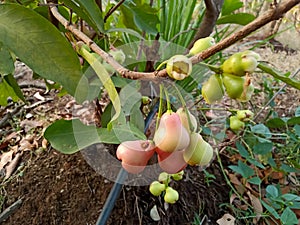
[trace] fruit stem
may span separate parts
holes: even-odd
[[[157,130],[159,125],[159,121],[161,117],[163,108],[163,91],[164,87],[163,84],[160,84],[160,94],[159,107],[157,117],[156,123],[156,127],[155,130]]]
[[[207,66],[209,69],[217,74],[222,74],[223,71],[222,70],[220,66],[216,66],[212,65],[202,62],[201,62],[198,64],[205,66]]]
[[[163,88],[164,90],[167,103],[167,112],[172,112],[172,110],[170,100],[169,95],[166,89],[167,88]]]

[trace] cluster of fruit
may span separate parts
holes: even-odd
[[[167,203],[174,204],[179,198],[179,193],[173,188],[169,186],[171,179],[172,179],[176,181],[181,180],[183,177],[184,171],[183,173],[183,170],[175,174],[169,174],[165,172],[160,173],[160,174],[157,181],[154,181],[150,184],[149,189],[150,193],[155,196],[159,196],[162,194],[164,194],[164,201]]]
[[[153,140],[145,140],[127,141],[120,144],[117,149],[117,158],[122,161],[123,168],[129,172],[134,174],[142,172],[156,151],[158,163],[162,170],[170,174],[175,174],[184,169],[187,165],[196,166],[194,165],[207,166],[213,158],[214,153],[212,146],[202,138],[200,134],[196,132],[197,128],[197,122],[195,118],[187,109],[179,108],[175,113],[169,110],[163,114],[159,122],[158,128],[155,132]]]
[[[230,116],[229,121],[230,119],[230,128],[234,131],[238,131],[244,128],[245,126],[245,122],[247,122],[253,119],[254,113],[252,111],[248,110],[238,110],[236,115],[234,115]]]
[[[238,101],[244,102],[249,101],[254,91],[254,88],[249,75],[254,72],[257,67],[260,56],[256,53],[247,49],[246,51],[236,53],[231,56],[226,60],[224,62],[221,67],[222,74],[215,74],[210,77],[203,85],[202,90],[202,94],[205,100],[208,104],[212,104],[216,102],[221,100],[224,95],[225,91],[230,98],[240,100]]]

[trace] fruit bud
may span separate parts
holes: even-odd
[[[207,49],[215,44],[215,41],[213,37],[207,37],[199,39],[198,39],[194,44],[192,48],[190,49],[189,54],[190,55],[195,55]]]
[[[164,197],[164,201],[168,203],[173,204],[179,199],[179,195],[177,191],[171,187],[167,187],[166,190],[165,196]]]
[[[222,83],[222,79],[220,76],[220,75],[215,74],[211,76],[210,77],[203,85],[202,88],[202,95],[205,100],[208,104],[213,104],[221,100],[224,95],[224,88]]]
[[[167,187],[163,184],[157,181],[153,181],[150,185],[149,190],[150,191],[152,195],[157,196],[159,196],[166,188]]]
[[[239,120],[237,116],[230,116],[230,128],[234,131],[238,131],[244,128],[245,125],[243,121]]]
[[[190,75],[192,71],[192,64],[190,59],[183,55],[176,55],[172,57],[167,61],[166,70],[168,75],[172,78],[176,80],[182,80]]]
[[[254,113],[252,111],[248,110],[240,110],[238,111],[237,112],[237,118],[240,120],[244,122],[251,121],[249,120],[253,119]]]
[[[171,175],[174,180],[177,181],[181,180],[183,178],[184,172],[183,170],[175,174],[173,174]]]

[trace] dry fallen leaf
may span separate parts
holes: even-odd
[[[232,215],[228,214],[225,214],[222,216],[223,217],[217,220],[217,224],[222,225],[234,225],[235,223],[235,219]]]
[[[21,154],[19,153],[17,153],[13,160],[7,165],[6,170],[5,178],[3,179],[8,179],[12,174],[15,170],[15,169],[18,164],[20,157],[21,159]]]
[[[247,191],[247,195],[249,196],[251,203],[251,204],[253,207],[256,214],[256,218],[253,219],[253,223],[255,224],[259,221],[261,216],[263,212],[263,208],[261,202],[257,197],[250,193],[250,191]]]
[[[2,170],[10,161],[11,163],[13,152],[14,151],[10,151],[8,152],[3,152],[5,153],[1,154],[0,159],[1,157],[0,164],[0,170]]]

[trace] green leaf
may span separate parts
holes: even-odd
[[[288,74],[283,74],[275,69],[271,67],[265,63],[259,63],[257,67],[263,71],[269,74],[275,78],[280,80],[289,85],[299,90],[300,90],[300,81],[298,81],[292,78],[287,77]]]
[[[120,99],[123,112],[124,112],[125,116],[129,116],[133,108],[139,108],[141,104],[141,100],[142,96],[140,92],[138,92],[138,89],[140,85],[140,83],[136,81],[134,81],[127,85],[122,88],[119,94],[120,95]]]
[[[293,202],[294,201],[300,201],[300,196],[294,194],[288,193],[284,194],[281,196],[281,197],[287,201]]]
[[[96,3],[96,1],[78,0],[63,0],[64,4],[73,10],[76,14],[87,22],[93,29],[99,33],[104,33],[104,23],[101,11]]]
[[[242,2],[239,0],[225,0],[223,5],[222,8],[222,13],[223,17],[225,15],[231,14],[234,11],[242,7],[243,7],[243,2]]]
[[[241,161],[239,159],[238,164],[238,166],[229,166],[229,168],[233,170],[233,171],[242,175],[242,177],[246,178],[250,178],[249,177],[254,175],[255,173],[253,169]]]
[[[9,103],[7,101],[9,97],[15,102],[19,99],[14,90],[7,82],[6,79],[0,77],[0,105],[5,106]]]
[[[272,136],[272,135],[269,129],[263,124],[256,124],[258,125],[251,126],[251,130],[253,133],[260,134],[267,138],[271,138]]]
[[[34,11],[19,5],[11,4],[0,4],[0,41],[10,50],[16,55],[36,73],[42,77],[60,83],[71,95],[75,96],[80,103],[85,99],[87,87],[87,81],[82,78],[82,74],[78,56],[72,48],[70,44],[50,22]]]
[[[290,118],[287,122],[288,125],[300,125],[300,116],[296,117],[294,117]]]
[[[249,157],[249,153],[248,152],[243,145],[239,142],[237,142],[236,145],[237,149],[238,149],[241,156],[245,158],[248,158]]]
[[[261,143],[260,142],[256,144],[253,147],[253,152],[256,154],[265,155],[271,152],[272,152],[273,145],[272,141],[271,143],[265,143],[267,142]]]
[[[270,206],[265,202],[262,200],[261,201],[262,205],[274,216],[274,218],[278,219],[281,217],[279,215],[274,208]]]
[[[294,127],[295,133],[299,138],[300,136],[300,125],[295,125]]]
[[[114,107],[115,111],[115,115],[112,118],[111,122],[117,120],[121,112],[121,102],[117,91],[110,77],[110,76],[100,61],[98,60],[96,56],[85,49],[84,45],[80,45],[82,46],[78,46],[78,52],[90,65],[94,70],[105,88]],[[111,124],[108,124],[108,128],[110,128]]]
[[[118,143],[118,139],[114,136],[112,132],[107,131],[107,129],[103,128],[98,128],[98,129],[94,126],[87,126],[81,123],[81,121],[76,119],[77,120],[59,120],[55,122],[47,128],[43,136],[49,141],[53,148],[65,154],[72,154],[90,145],[101,142],[111,143],[116,144]]]
[[[141,31],[145,31],[147,33],[155,35],[158,33],[157,27],[155,27],[159,24],[159,20],[156,13],[155,12],[157,11],[153,11],[154,9],[146,5],[143,5],[133,6],[129,4],[123,4],[124,8],[126,7],[133,15],[133,20],[135,24]]]
[[[268,185],[266,189],[268,199],[270,197],[274,198],[277,198],[279,195],[278,189],[273,185]]]
[[[295,115],[296,117],[300,116],[300,107],[299,105],[295,111]]]
[[[262,181],[261,180],[259,177],[254,177],[252,178],[251,178],[247,180],[248,182],[256,185],[260,185]]]
[[[14,65],[14,61],[10,53],[6,47],[5,46],[1,46],[2,44],[0,41],[0,74],[2,75],[13,74],[15,68]]]
[[[20,88],[17,82],[12,74],[7,74],[9,75],[4,76],[4,78],[6,81],[14,91],[14,92],[18,97],[19,98],[24,102],[26,102],[26,100],[21,89]]]
[[[283,212],[280,217],[280,221],[282,222],[282,225],[289,225],[298,224],[298,220],[296,215],[288,206]]]
[[[255,19],[255,16],[251,14],[247,13],[236,13],[238,14],[234,14],[226,15],[221,17],[217,20],[216,24],[220,25],[221,24],[233,24],[246,25],[251,22]]]
[[[123,33],[127,33],[136,37],[140,39],[141,40],[145,39],[144,38],[144,37],[134,30],[129,28],[112,28],[108,30],[107,29],[106,33],[118,32]]]
[[[285,121],[280,118],[271,118],[273,119],[269,119],[266,123],[266,126],[270,128],[281,128],[286,126],[286,125]]]

